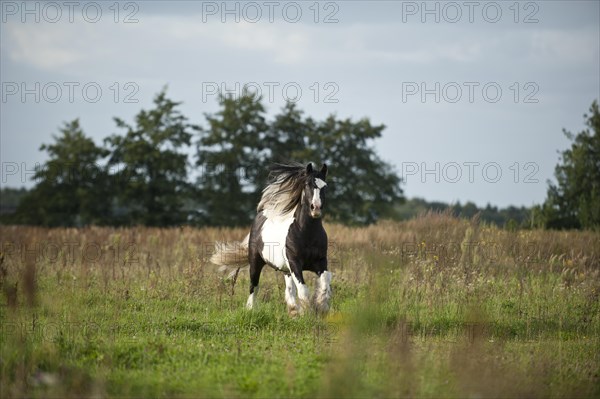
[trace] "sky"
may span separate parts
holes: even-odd
[[[578,132],[584,128],[584,116],[594,99],[600,99],[600,1],[459,1],[455,2],[371,1],[268,1],[246,2],[197,1],[75,2],[1,1],[0,78],[2,85],[0,108],[1,187],[31,187],[32,169],[47,159],[39,145],[51,142],[62,123],[79,117],[85,133],[100,144],[105,136],[118,133],[113,116],[130,121],[138,111],[152,106],[152,99],[165,85],[170,98],[182,102],[181,111],[194,123],[205,124],[204,114],[217,111],[216,91],[221,90],[240,96],[245,86],[262,94],[269,118],[278,112],[287,100],[296,101],[306,115],[321,119],[333,113],[340,118],[369,118],[372,123],[386,125],[381,138],[372,143],[378,154],[404,178],[404,195],[454,203],[471,201],[480,206],[528,206],[543,202],[560,153],[570,146],[561,129]],[[335,160],[328,160],[332,177],[335,173]]]

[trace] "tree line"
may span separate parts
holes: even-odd
[[[99,146],[83,132],[79,120],[67,121],[53,137],[53,142],[39,147],[49,155],[46,163],[36,171],[33,178],[36,184],[31,190],[2,190],[1,223],[56,226],[113,225],[175,226],[185,224],[200,226],[243,226],[251,222],[263,188],[268,178],[268,165],[292,160],[328,163],[332,171],[329,183],[327,211],[328,220],[353,225],[367,225],[383,218],[400,220],[410,218],[427,211],[445,211],[460,217],[476,217],[489,223],[512,228],[575,228],[598,229],[600,225],[600,113],[596,100],[584,116],[586,128],[577,134],[562,130],[572,143],[562,154],[555,171],[556,183],[548,182],[547,198],[542,204],[529,208],[510,207],[502,209],[488,205],[482,209],[469,202],[463,205],[413,199],[405,202],[401,185],[402,181],[392,166],[382,160],[373,149],[373,142],[382,136],[385,125],[374,125],[366,118],[355,121],[330,115],[321,121],[308,117],[293,103],[288,103],[269,121],[261,98],[249,94],[241,97],[220,96],[218,112],[205,115],[205,126],[192,124],[179,110],[180,103],[169,99],[164,89],[155,96],[152,109],[138,112],[132,126],[120,118],[113,118],[121,133],[108,135]]]
[[[469,219],[476,218],[483,222],[494,225],[513,229],[522,228],[541,227],[534,224],[533,215],[533,208],[509,206],[505,208],[499,208],[488,203],[485,207],[479,207],[471,201],[463,204],[459,202],[450,204],[438,201],[430,201],[420,198],[412,198],[398,202],[388,216],[389,219],[399,221],[408,220],[429,212],[448,213],[456,217]],[[30,192],[24,188],[3,188],[1,192],[0,205],[0,221],[10,216],[17,208],[22,199]]]
[[[287,103],[272,120],[267,120],[266,111],[261,99],[251,93],[241,97],[219,96],[219,110],[213,114],[205,114],[205,126],[194,125],[179,110],[180,103],[169,99],[164,89],[154,97],[152,109],[139,111],[131,125],[120,118],[113,118],[121,133],[106,136],[100,146],[85,134],[78,119],[64,123],[50,144],[43,144],[39,149],[47,153],[48,161],[34,173],[35,186],[21,197],[14,213],[2,215],[2,223],[9,223],[55,226],[111,225],[116,226],[138,225],[157,226],[193,225],[238,226],[249,224],[268,178],[268,166],[273,163],[294,160],[328,163],[333,171],[329,184],[327,216],[338,222],[357,225],[373,223],[381,218],[390,217],[396,203],[403,200],[400,178],[389,164],[380,159],[373,147],[373,141],[381,137],[385,125],[375,125],[365,118],[357,121],[329,116],[322,121],[308,117],[293,103]]]

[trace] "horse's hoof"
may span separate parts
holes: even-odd
[[[299,316],[299,313],[297,307],[288,307],[288,314],[291,318],[295,318]]]
[[[329,312],[330,308],[329,304],[321,303],[317,303],[314,307],[315,313],[320,316],[326,316]]]

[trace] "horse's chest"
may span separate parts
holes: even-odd
[[[289,271],[289,266],[286,251],[286,241],[290,227],[294,220],[293,214],[288,217],[268,218],[264,222],[261,236],[263,244],[262,255],[263,259],[268,263],[283,271]]]

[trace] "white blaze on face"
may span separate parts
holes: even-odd
[[[320,193],[320,189],[316,188],[313,191],[312,205],[317,209],[320,209],[321,205]]]
[[[313,190],[313,197],[311,203],[314,207],[316,209],[320,210],[320,209],[322,205],[320,195],[320,190],[327,185],[324,181],[316,177],[315,182],[315,183],[317,187]]]

